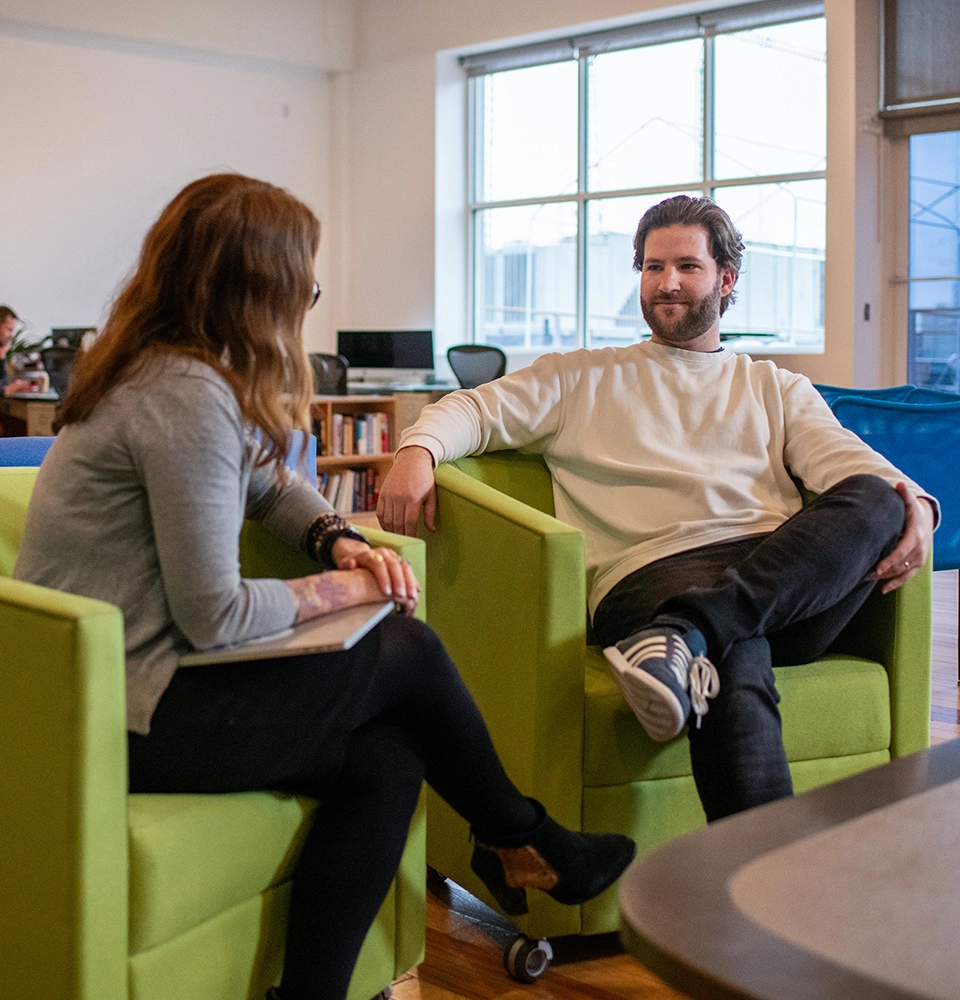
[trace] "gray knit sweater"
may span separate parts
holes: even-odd
[[[107,395],[87,420],[63,428],[40,469],[14,574],[15,578],[114,603],[123,611],[125,628],[128,729],[148,733],[151,715],[175,670],[180,652],[239,641],[287,628],[295,619],[295,602],[287,584],[275,579],[242,579],[239,568],[239,533],[245,517],[259,520],[281,539],[300,547],[310,522],[333,509],[313,488],[296,477],[281,485],[271,470],[254,467],[259,446],[244,424],[236,398],[225,380],[204,363],[182,357],[155,358],[135,380],[121,385]]]

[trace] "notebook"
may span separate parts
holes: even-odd
[[[396,607],[393,600],[360,605],[314,618],[277,633],[231,645],[187,653],[179,657],[178,664],[183,667],[218,663],[304,655],[349,649]]]

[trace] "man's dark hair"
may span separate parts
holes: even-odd
[[[18,315],[8,306],[4,305],[0,305],[0,323],[4,322],[9,318],[19,321]]]
[[[667,199],[650,208],[641,218],[634,240],[634,271],[641,272],[643,267],[645,239],[651,230],[677,225],[702,227],[707,232],[711,254],[719,268],[729,268],[739,275],[744,247],[740,233],[733,224],[726,212],[710,199],[705,197],[694,198],[684,195],[679,195]],[[735,301],[735,291],[731,290],[720,302],[720,315]]]

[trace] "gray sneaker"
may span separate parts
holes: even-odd
[[[654,627],[639,631],[616,644],[604,649],[604,655],[613,668],[614,675],[627,702],[650,737],[656,741],[666,741],[680,734],[692,711],[696,716],[698,729],[702,717],[708,710],[707,700],[716,696],[719,691],[719,679],[716,669],[706,656],[706,643],[700,631],[691,630],[683,633],[673,627]]]

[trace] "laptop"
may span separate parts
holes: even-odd
[[[178,666],[192,666],[304,655],[350,649],[379,622],[395,609],[393,600],[360,605],[334,612],[309,620],[277,633],[235,644],[187,653],[179,657]]]

